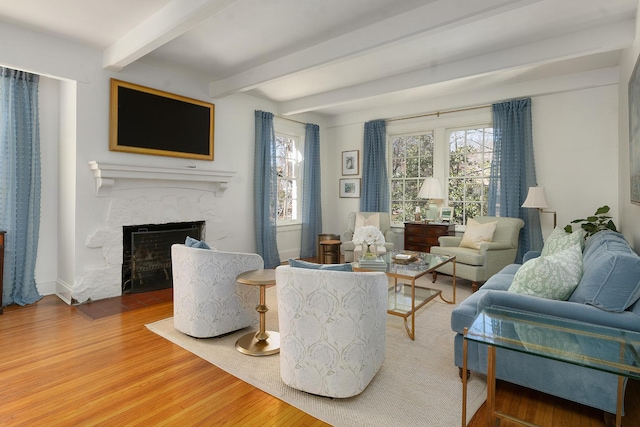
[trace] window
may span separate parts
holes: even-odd
[[[299,150],[299,137],[281,134],[276,133],[276,162],[278,181],[278,196],[277,221],[280,226],[289,223],[299,222],[301,215],[301,171],[300,164],[302,160],[302,155]]]
[[[391,163],[391,222],[400,224],[406,221],[413,221],[415,209],[418,205],[422,210],[426,207],[427,201],[416,198],[425,177],[433,176],[433,165],[434,139],[433,132],[423,132],[425,133],[391,136],[391,150],[392,154]]]
[[[490,126],[483,128],[462,129],[450,131],[449,136],[449,166],[448,189],[448,205],[453,208],[453,222],[460,224],[466,224],[466,219],[487,214],[487,204],[490,170],[493,154],[493,130]]]

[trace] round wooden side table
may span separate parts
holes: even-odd
[[[275,269],[261,269],[242,273],[235,278],[241,284],[260,287],[260,300],[259,304],[256,308],[260,317],[260,328],[258,332],[252,332],[244,335],[238,339],[235,345],[237,350],[244,354],[255,356],[264,356],[279,353],[280,347],[280,336],[279,332],[271,331],[266,331],[266,312],[270,309],[266,304],[266,285],[275,285]]]
[[[320,260],[320,264],[340,264],[340,252],[341,240],[325,240],[320,242],[321,249]]]

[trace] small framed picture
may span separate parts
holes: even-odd
[[[342,176],[351,175],[359,175],[359,150],[353,150],[351,151],[342,151]]]
[[[453,208],[449,207],[443,207],[441,208],[440,217],[441,221],[450,221],[452,220],[453,212]]]
[[[341,198],[360,198],[360,178],[355,178],[353,179],[339,179],[340,185],[339,194]]]

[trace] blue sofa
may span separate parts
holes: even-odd
[[[451,326],[455,333],[455,364],[461,368],[463,362],[462,345],[464,328],[469,327],[477,315],[486,307],[506,308],[560,317],[622,329],[640,332],[640,258],[629,246],[621,234],[610,231],[601,231],[587,239],[582,253],[583,273],[576,289],[566,301],[554,300],[508,291],[516,273],[523,266],[515,264],[509,265],[493,276],[475,293],[453,310],[451,318]],[[612,413],[616,413],[617,379],[615,375],[503,349],[497,349],[496,378],[603,410]],[[468,346],[468,370],[487,374],[487,346],[469,341]],[[525,263],[539,255],[530,253],[525,258]]]

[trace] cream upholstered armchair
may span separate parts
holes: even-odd
[[[278,266],[276,270],[276,280],[280,341],[280,374],[284,383],[294,388],[317,395],[340,398],[355,396],[364,390],[381,367],[385,354],[388,280],[384,272],[349,272]]]
[[[257,323],[259,317],[255,307],[259,304],[259,287],[241,285],[235,280],[238,274],[248,271],[263,268],[264,264],[262,257],[256,254],[236,253],[189,247],[182,244],[175,244],[171,246],[174,303],[174,327],[185,334],[199,338],[213,337],[241,329]]]
[[[514,262],[517,254],[520,229],[524,226],[524,220],[517,218],[481,216],[468,221],[467,229],[464,236],[439,236],[439,246],[434,246],[430,248],[431,253],[442,255],[451,255],[456,256],[456,277],[470,280],[474,291],[478,290],[478,283],[485,281],[504,267]],[[495,223],[495,229],[487,242],[480,239],[470,239],[476,240],[475,244],[467,245],[473,247],[465,247],[463,240],[467,243],[472,232],[469,223],[474,221],[480,224],[480,228],[485,228],[492,223]],[[450,275],[454,272],[452,263],[448,263],[437,269],[437,273],[441,273]],[[437,280],[435,271],[432,279]]]
[[[374,248],[378,253],[383,249],[387,252],[394,250],[394,243],[390,242],[393,236],[390,224],[390,215],[386,212],[352,212],[348,214],[347,223],[347,231],[343,233],[344,239],[342,246],[342,250],[344,253],[344,262],[352,262],[355,260],[354,253],[363,250],[353,243],[353,236],[356,229],[363,226],[370,225],[377,227],[381,231],[385,238],[384,248],[378,249]]]

